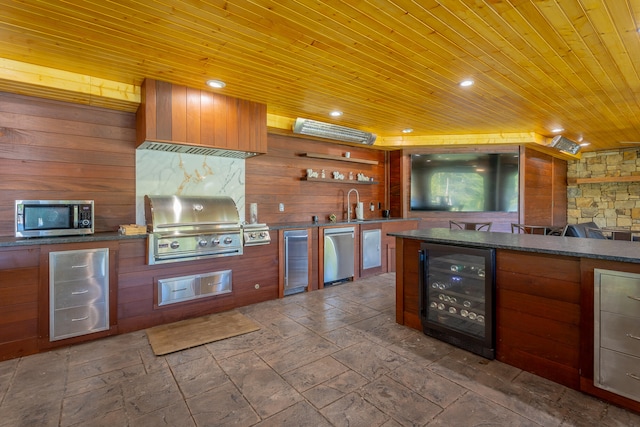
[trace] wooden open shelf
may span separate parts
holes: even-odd
[[[300,155],[305,157],[321,159],[343,161],[347,162],[364,164],[377,165],[378,161],[373,160],[359,159],[355,159],[355,158],[332,155],[316,153],[301,153]],[[334,179],[330,181],[335,181]]]
[[[304,177],[300,180],[305,180],[311,182],[318,182],[329,183],[340,184],[363,185],[367,185],[380,184],[376,181],[369,181],[347,180],[348,179],[342,180],[327,178],[312,178]]]
[[[602,183],[629,182],[640,182],[640,176],[621,176],[617,177],[604,177],[582,178],[572,178],[567,180],[568,184],[571,185],[581,184]]]

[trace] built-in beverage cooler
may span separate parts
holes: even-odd
[[[449,245],[422,243],[420,254],[421,261],[420,288],[420,315],[424,333],[489,359],[495,358],[495,249],[464,247]]]

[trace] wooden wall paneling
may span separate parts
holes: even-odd
[[[247,147],[250,151],[262,153],[266,153],[268,148],[267,143],[267,124],[265,119],[267,116],[267,107],[265,104],[255,103],[249,104],[250,111],[248,115],[253,118],[250,125],[242,124],[240,128],[248,133],[248,138],[251,142]]]
[[[0,189],[4,196],[0,201],[0,236],[14,236],[14,199],[94,199],[96,204],[96,232],[115,231],[119,224],[135,222],[135,116],[131,113],[115,112],[97,108],[7,94],[0,105],[0,126],[5,130],[0,135]]]
[[[407,181],[410,177],[405,174],[405,168],[403,163],[406,159],[401,150],[396,150],[388,153],[389,170],[388,174],[389,178],[389,192],[388,205],[384,208],[390,210],[391,216],[396,217],[405,217],[407,213],[405,210],[405,205],[404,201],[406,197],[407,188]]]
[[[310,223],[312,215],[317,215],[322,223],[327,222],[329,214],[334,213],[338,218],[346,219],[346,197],[349,190],[355,188],[365,206],[365,218],[382,217],[377,205],[383,203],[385,199],[384,176],[384,153],[366,148],[344,146],[336,144],[314,141],[288,136],[269,134],[269,150],[267,154],[246,159],[246,193],[245,198],[248,206],[252,202],[258,203],[258,214],[259,222],[274,223]],[[332,183],[304,181],[308,167],[316,171],[324,169],[328,177],[335,170],[340,171],[347,176],[350,170],[355,174],[361,172],[374,178],[379,184],[360,184],[348,181]],[[309,158],[300,154],[310,152],[342,156],[345,151],[350,151],[353,158],[379,161],[377,165],[352,163],[344,161]],[[285,205],[284,213],[278,211],[279,202]],[[373,201],[374,213],[367,209]],[[354,194],[350,202],[355,203]]]
[[[552,225],[559,226],[567,224],[568,195],[567,194],[567,161],[556,158],[553,158],[552,199],[553,197],[552,218]]]
[[[526,147],[523,151],[523,160],[520,164],[524,166],[521,194],[522,222],[526,224],[539,225],[556,225],[561,226],[566,224],[567,195],[566,190],[566,161],[555,158],[549,155]]]
[[[498,250],[496,256],[496,320],[498,325],[496,359],[568,386],[575,389],[579,388],[580,334],[580,260],[576,258]]]

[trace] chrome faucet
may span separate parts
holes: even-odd
[[[355,189],[351,189],[348,191],[347,198],[347,222],[350,222],[352,212],[352,208],[350,202],[350,196],[352,192],[356,192],[356,204],[359,205],[359,194],[357,190]]]

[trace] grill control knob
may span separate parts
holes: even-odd
[[[218,238],[213,238],[211,242],[213,246],[215,246],[219,245],[220,241]]]
[[[201,247],[206,247],[208,243],[209,242],[205,239],[201,239],[198,241],[198,245]]]
[[[180,246],[179,242],[177,241],[172,241],[170,245],[171,249],[178,249]]]
[[[230,244],[234,241],[233,240],[231,237],[227,237],[224,239],[224,243],[226,244]]]
[[[254,239],[256,238],[256,234],[255,232],[252,232],[248,233],[249,240],[250,239]]]
[[[260,232],[259,235],[260,238],[265,238],[267,235],[267,233],[263,231],[264,232]]]

